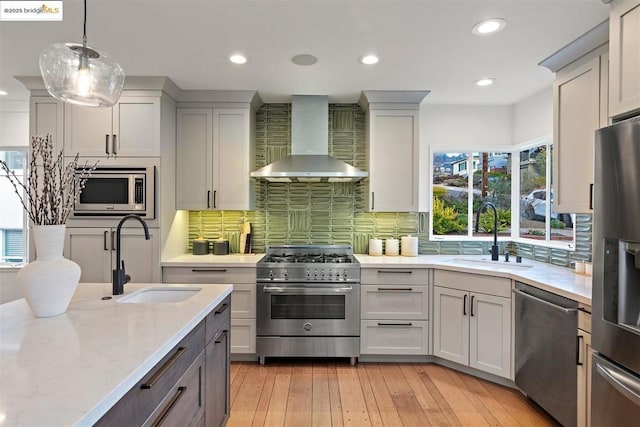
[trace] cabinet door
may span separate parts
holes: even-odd
[[[131,282],[142,283],[161,282],[160,256],[160,230],[156,228],[149,228],[150,240],[146,240],[142,229],[137,227],[130,229],[122,229],[121,234],[121,258],[125,261],[126,273],[131,276]],[[112,253],[112,269],[115,268],[116,258],[115,244]],[[110,275],[108,281],[112,281]]]
[[[64,144],[63,136],[64,134],[64,104],[50,97],[31,97],[30,102],[30,136],[45,136],[51,133],[54,144],[54,153],[57,154],[63,148]]]
[[[212,139],[213,113],[211,109],[200,109],[191,108],[177,110],[177,158],[176,181],[176,208],[186,210],[198,210],[211,208],[212,176],[212,160],[213,152]]]
[[[233,289],[231,299],[232,303],[231,307],[231,317],[235,319],[256,319],[256,287],[255,283],[251,284],[241,283],[233,283]]]
[[[229,357],[230,347],[229,332],[228,328],[224,328],[206,345],[206,353],[205,410],[206,425],[218,427],[224,425],[229,416],[230,406],[230,364]]]
[[[469,366],[487,372],[506,378],[510,378],[511,358],[511,299],[488,295],[470,293],[470,335]]]
[[[570,213],[591,213],[590,192],[593,181],[594,161],[594,131],[600,127],[600,58],[599,56],[576,68],[568,70],[558,77],[554,83],[554,143],[553,147],[554,207],[555,212]]]
[[[156,157],[160,155],[160,97],[130,97],[122,96],[119,101],[113,108],[113,133],[115,137],[112,148],[112,154],[117,156],[140,157]]]
[[[434,286],[434,311],[433,315],[434,329],[434,355],[460,364],[467,365],[469,361],[469,295],[467,292]]]
[[[81,273],[80,282],[89,282],[102,283],[111,281],[111,274],[112,266],[111,261],[112,243],[111,236],[111,228],[71,228],[67,227],[66,234],[64,252],[65,257],[77,263],[81,269]]]
[[[211,203],[212,209],[239,210],[248,210],[252,209],[253,198],[251,194],[251,180],[250,176],[252,160],[255,154],[252,149],[250,130],[250,118],[248,110],[227,108],[213,110],[213,196]]]
[[[67,103],[65,106],[65,139],[64,147],[66,156],[75,156],[78,152],[81,156],[106,157],[111,154],[113,133],[112,120],[113,112],[113,108],[103,108],[85,107]]]
[[[370,197],[369,210],[374,211],[395,211],[415,212],[419,210],[418,172],[419,152],[418,125],[418,110],[371,110],[370,115],[370,160],[370,178]]]
[[[256,319],[245,319],[231,318],[231,354],[256,354]]]
[[[616,117],[640,109],[640,0],[618,0],[613,3],[610,13],[610,69],[609,112],[611,117]]]
[[[587,427],[591,425],[590,421],[591,371],[592,354],[591,341],[591,334],[580,329],[578,330],[579,352],[577,366],[577,393],[578,399],[577,408],[578,406],[577,423],[577,427]]]

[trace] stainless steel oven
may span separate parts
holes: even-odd
[[[353,364],[359,355],[360,315],[360,267],[349,246],[328,245],[292,246],[270,246],[265,257],[257,264],[257,353],[262,364],[266,357],[350,357]]]

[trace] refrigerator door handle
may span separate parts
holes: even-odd
[[[619,392],[638,406],[640,406],[640,383],[617,371],[612,369],[613,368],[603,366],[596,362],[595,363],[596,371],[612,386]]]

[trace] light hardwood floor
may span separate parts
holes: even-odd
[[[357,426],[555,426],[554,421],[517,391],[433,364],[396,364],[359,363],[354,367],[338,363],[286,361],[261,366],[256,363],[232,363],[231,368],[231,414],[227,427],[268,426],[316,427]]]

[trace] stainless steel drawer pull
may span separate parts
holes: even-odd
[[[412,326],[412,322],[377,322],[378,326]]]
[[[392,292],[396,291],[401,292],[410,292],[414,289],[410,288],[380,288],[379,286],[378,291],[385,291]]]
[[[412,274],[413,272],[412,270],[408,270],[390,269],[386,269],[384,270],[378,270],[377,272],[380,274]]]
[[[227,269],[206,268],[194,268],[190,271],[195,272],[216,272],[223,273],[227,271]]]
[[[188,387],[184,386],[179,386],[175,394],[159,416],[151,425],[153,427],[157,427],[161,425],[186,391]]]
[[[228,332],[228,330],[223,330],[214,341],[215,344],[217,344],[221,343],[226,336],[227,336]]]
[[[230,304],[224,303],[221,307],[214,312],[214,315],[219,315],[221,314],[228,309],[229,305]]]
[[[175,353],[167,361],[152,377],[149,381],[141,385],[141,389],[151,389],[161,378],[177,361],[186,351],[186,347],[179,347]]]
[[[640,405],[640,384],[628,377],[612,370],[596,362],[595,364],[596,370],[607,382],[622,394],[637,405]]]
[[[552,303],[540,298],[534,296],[525,292],[523,292],[517,289],[514,289],[513,292],[526,298],[531,299],[544,304],[550,307],[563,312],[568,315],[572,315],[577,313],[577,309],[571,309],[560,306]]]

